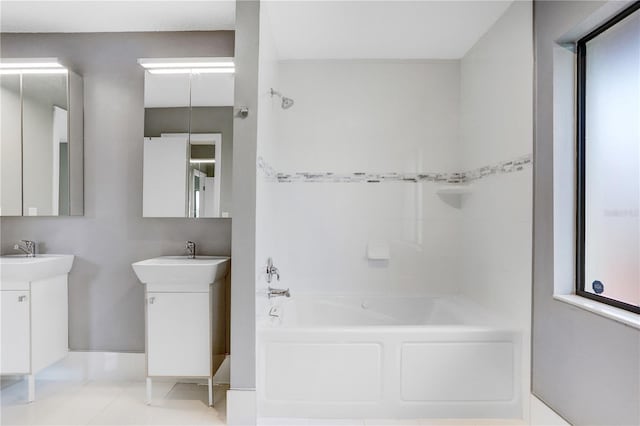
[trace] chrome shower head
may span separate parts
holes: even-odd
[[[281,105],[282,109],[287,109],[293,106],[294,104],[294,100],[290,98],[282,96],[282,100]]]
[[[271,88],[270,90],[270,94],[273,98],[273,96],[277,96],[281,98],[281,108],[283,109],[287,109],[293,106],[294,104],[294,100],[290,98],[284,96],[279,92],[278,92]]]

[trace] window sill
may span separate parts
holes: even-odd
[[[636,329],[640,330],[640,315],[596,301],[595,301],[573,294],[567,295],[553,295],[554,299],[580,308],[615,321]]]

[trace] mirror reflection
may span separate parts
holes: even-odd
[[[0,138],[0,215],[5,216],[41,216],[82,215],[84,210],[83,203],[83,143],[82,78],[52,60],[41,64],[33,60],[21,60],[17,62],[8,60],[0,64],[1,133]]]
[[[181,67],[179,60],[165,60],[159,67],[146,69],[144,100],[145,109],[144,132],[143,197],[143,217],[186,217],[197,218],[230,217],[233,138],[233,90],[234,86],[233,67],[201,67],[187,68]],[[221,59],[199,59],[214,64],[222,63]],[[146,67],[150,60],[140,60],[141,65]],[[232,59],[224,58],[225,63],[232,63]]]
[[[23,163],[23,211],[25,215],[69,215],[69,179],[68,118],[67,75],[55,74],[27,74],[22,76],[23,110],[23,139],[22,146],[24,158],[29,160]]]

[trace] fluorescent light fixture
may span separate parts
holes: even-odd
[[[13,58],[9,59],[5,58],[0,63],[0,74],[10,75],[23,74],[65,74],[69,71],[58,62],[57,58]]]
[[[191,158],[190,161],[190,163],[194,164],[195,163],[214,163],[217,161],[214,159],[195,159]]]
[[[227,74],[231,74],[235,73],[235,68],[227,67],[225,68],[169,68],[147,69],[148,72],[152,74],[205,74],[214,73]]]
[[[0,75],[8,75],[31,74],[67,74],[68,70],[64,68],[24,68],[20,69],[0,69]]]
[[[178,68],[182,69],[191,68],[232,68],[235,66],[233,57],[190,57],[186,58],[141,58],[137,60],[139,64],[146,69],[155,69]]]
[[[63,66],[56,62],[4,62],[0,64],[0,69],[16,69],[37,68],[63,68]]]
[[[216,67],[220,68],[229,67],[233,67],[235,66],[234,62],[230,61],[223,62],[160,62],[148,63],[144,62],[140,65],[147,69],[168,68],[207,68]]]

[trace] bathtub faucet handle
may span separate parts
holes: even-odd
[[[267,283],[271,283],[274,275],[276,278],[278,282],[280,278],[280,277],[278,268],[274,266],[273,261],[271,257],[269,257],[267,261],[266,272],[266,277]]]
[[[273,288],[269,286],[268,289],[268,298],[278,297],[282,297],[283,296],[289,298],[290,296],[290,291],[287,287],[287,289],[281,289]]]

